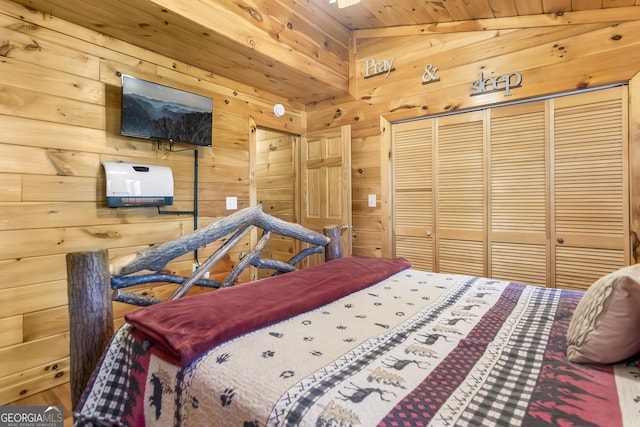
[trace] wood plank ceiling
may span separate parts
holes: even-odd
[[[200,68],[255,89],[257,96],[263,91],[301,105],[349,95],[349,48],[353,35],[365,31],[411,31],[411,27],[420,26],[415,31],[464,31],[486,29],[488,23],[499,21],[504,26],[519,24],[513,17],[542,19],[548,25],[565,24],[584,11],[596,11],[603,16],[614,9],[638,12],[640,0],[442,0],[436,1],[414,0],[361,0],[354,5],[342,8],[323,0],[13,0],[31,10],[35,10],[71,22]]]

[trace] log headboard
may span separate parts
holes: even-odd
[[[322,234],[274,217],[263,212],[261,205],[243,209],[173,241],[149,247],[142,251],[114,260],[110,265],[107,250],[69,253],[66,258],[67,266],[70,330],[70,373],[72,408],[77,405],[89,378],[114,332],[112,300],[143,306],[158,303],[158,299],[123,291],[128,287],[144,283],[178,283],[177,287],[168,300],[184,297],[192,286],[225,287],[235,284],[241,272],[249,266],[274,270],[279,274],[296,270],[296,265],[309,255],[324,252],[326,261],[341,257],[340,232],[338,226],[325,227]],[[264,231],[254,248],[242,255],[239,261],[222,282],[204,279],[205,274],[254,228],[260,228]],[[189,277],[175,276],[161,271],[169,262],[187,253],[194,251],[227,236],[231,236]],[[259,257],[272,233],[288,236],[306,243],[305,248],[286,262]],[[151,274],[134,274],[147,270]]]

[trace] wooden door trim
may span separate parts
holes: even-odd
[[[640,177],[640,72],[629,81],[629,139],[628,143],[629,159],[629,168],[628,175],[630,178],[629,200],[630,246],[630,258],[629,263],[634,264],[640,262],[640,183],[637,178]]]
[[[381,116],[380,119],[380,156],[381,178],[381,253],[381,257],[388,258],[393,256],[393,226],[391,200],[393,182],[392,181],[392,123]]]

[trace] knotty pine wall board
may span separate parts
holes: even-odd
[[[213,148],[199,148],[199,228],[230,212],[225,209],[225,195],[239,196],[239,208],[246,206],[250,198],[249,122],[288,132],[303,133],[303,105],[285,101],[287,114],[279,119],[272,114],[273,103],[283,101],[279,96],[254,89],[249,82],[234,82],[211,73],[45,14],[29,13],[22,19],[24,8],[8,0],[0,0],[0,34],[5,41],[0,72],[0,146],[4,154],[0,160],[0,267],[0,300],[13,302],[1,308],[0,321],[4,331],[0,336],[0,405],[68,381],[68,356],[69,352],[65,257],[67,252],[108,249],[111,259],[151,245],[174,239],[193,230],[193,218],[189,215],[159,215],[156,208],[106,208],[103,161],[117,161],[170,166],[174,174],[175,204],[165,210],[190,210],[193,206],[194,151],[169,151],[169,144],[120,136],[121,74],[127,74],[210,97],[214,100]],[[248,249],[248,238],[211,271],[211,277],[220,279],[238,260],[240,251]],[[177,274],[189,274],[194,261],[191,252],[168,264],[167,269]],[[176,285],[160,285],[138,291],[165,297]],[[199,251],[199,260],[205,260],[223,242],[214,242]],[[131,307],[115,304],[116,324],[122,324],[122,317]],[[176,143],[176,150],[191,147]]]
[[[352,152],[354,252],[390,255],[389,212],[385,205],[389,200],[380,200],[380,210],[368,208],[363,198],[368,188],[383,191],[390,169],[388,149],[383,140],[386,131],[384,123],[415,119],[436,114],[449,113],[586,88],[630,81],[640,70],[640,58],[637,54],[639,21],[616,23],[609,22],[541,27],[518,27],[517,23],[526,21],[515,18],[513,28],[508,29],[454,33],[424,32],[420,35],[394,36],[383,30],[354,32],[356,83],[356,100],[326,101],[307,106],[308,131],[352,124]],[[512,95],[506,98],[503,91],[470,97],[471,83],[481,71],[488,77],[515,71],[522,72],[522,87],[512,90]],[[394,70],[386,79],[384,75],[364,79],[364,61],[372,59],[379,60],[394,58]],[[439,82],[422,85],[421,77],[427,64],[438,67]],[[379,156],[362,156],[357,152],[367,145],[378,148]],[[637,90],[631,92],[632,107],[638,96]],[[637,129],[631,147],[639,145]],[[597,13],[593,12],[591,21],[597,21]],[[636,179],[640,169],[635,168]]]
[[[380,77],[363,80],[361,74],[355,75],[356,98],[333,98],[305,106],[289,100],[285,117],[276,118],[271,111],[280,96],[251,87],[250,81],[232,81],[167,56],[163,56],[43,13],[26,13],[23,7],[7,0],[0,0],[0,34],[11,43],[0,73],[0,128],[0,146],[10,159],[0,162],[0,240],[10,243],[0,248],[0,291],[21,292],[13,288],[59,283],[65,279],[64,255],[67,251],[109,248],[110,257],[188,232],[194,226],[189,216],[159,216],[152,208],[108,209],[104,206],[101,162],[107,159],[124,159],[176,167],[176,206],[185,207],[193,200],[189,184],[192,174],[192,152],[171,153],[152,142],[119,136],[119,74],[129,74],[210,96],[214,99],[214,148],[200,150],[201,226],[227,213],[220,188],[238,193],[240,208],[245,204],[251,177],[249,153],[249,119],[264,127],[297,134],[347,124],[352,126],[352,152],[354,253],[382,255],[388,220],[382,199],[378,208],[368,208],[364,196],[382,191],[388,167],[380,119],[395,121],[505,102],[501,93],[469,97],[469,83],[483,69],[486,74],[523,71],[523,84],[509,100],[519,99],[628,80],[640,70],[637,53],[639,22],[525,27],[526,19],[512,19],[512,28],[458,33],[424,33],[419,36],[390,36],[384,31],[353,39],[355,68],[360,74],[363,59],[397,56],[396,69],[386,80]],[[64,365],[67,356],[56,351],[69,343],[59,327],[61,306],[0,318],[0,323],[24,330],[7,331],[0,342],[0,359],[24,357],[24,365],[2,365],[0,372],[0,401],[7,402],[38,389],[38,382],[51,386],[67,381]],[[423,86],[419,80],[425,64],[431,62],[440,67],[442,82]],[[190,271],[190,253],[173,265],[176,270]],[[37,319],[51,319],[56,328],[38,330]],[[30,353],[41,351],[44,358],[29,360]],[[287,206],[277,204],[276,211],[284,213]],[[213,250],[213,245],[201,251],[203,256]],[[254,172],[267,170],[259,164]],[[637,88],[630,97],[638,100]],[[19,377],[23,386],[15,387]],[[95,180],[96,192],[90,191]]]
[[[17,374],[0,377],[0,398],[3,401],[9,401],[14,396],[28,396],[55,387],[63,382],[68,381],[70,369],[68,357],[50,361],[32,368],[26,368],[22,370]],[[54,335],[59,341],[63,342],[67,338],[63,335]],[[24,357],[24,354],[9,353],[8,355],[14,357]],[[44,346],[46,348],[46,340]]]

